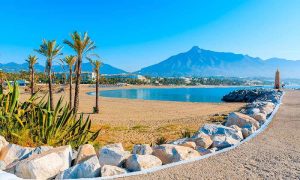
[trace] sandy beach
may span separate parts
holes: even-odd
[[[87,92],[95,91],[95,89],[89,85],[81,85],[80,94],[80,102],[79,111],[83,113],[86,116],[90,116],[92,120],[92,125],[93,129],[102,129],[101,133],[97,140],[97,145],[101,146],[109,143],[122,142],[124,147],[127,149],[132,149],[133,144],[144,143],[153,144],[157,138],[164,137],[170,140],[179,138],[182,130],[195,131],[205,123],[213,121],[219,120],[219,117],[214,117],[215,113],[224,114],[240,109],[245,104],[241,103],[200,103],[178,102],[159,101],[137,100],[114,98],[108,98],[100,97],[100,114],[92,114],[92,108],[95,103],[95,97],[87,94]],[[63,92],[55,93],[54,98],[56,102],[59,97],[64,96],[67,101],[69,89],[66,87]],[[26,99],[29,97],[29,93],[22,92],[21,99]],[[145,86],[126,86],[120,88],[140,88]],[[117,89],[116,86],[112,88],[100,88],[100,90]]]

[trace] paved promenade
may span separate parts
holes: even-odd
[[[272,121],[266,130],[251,140],[232,150],[203,160],[162,170],[150,174],[128,177],[123,179],[135,179],[139,180],[143,179],[160,179],[164,180],[171,179],[300,179],[300,91],[288,91],[283,99],[283,103]]]

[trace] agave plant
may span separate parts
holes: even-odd
[[[91,122],[90,118],[84,119],[82,114],[78,119],[74,110],[70,110],[66,104],[63,104],[63,97],[58,101],[53,110],[51,110],[50,102],[49,98],[45,103],[44,98],[38,99],[37,94],[34,94],[31,98],[24,102],[20,103],[19,100],[19,88],[16,82],[13,87],[8,83],[8,93],[0,93],[0,133],[9,140],[18,143],[22,137],[21,132],[27,131],[32,142],[38,145],[46,144],[56,146],[69,144],[75,147],[77,147],[90,141],[94,141],[99,134],[100,130],[93,132],[91,130]]]

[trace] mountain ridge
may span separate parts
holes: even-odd
[[[284,77],[291,78],[300,77],[300,71],[298,70],[300,67],[300,61],[288,60],[280,58],[272,58],[265,60],[258,57],[252,57],[248,55],[238,54],[233,53],[229,52],[218,52],[209,50],[201,49],[197,46],[193,46],[190,50],[176,55],[171,56],[165,60],[158,63],[141,69],[135,73],[143,75],[153,76],[168,77],[191,76],[196,77],[215,76],[238,77],[273,77],[278,67],[284,76]]]
[[[5,64],[0,63],[0,69],[1,69],[6,72],[18,72],[24,70],[24,71],[28,71],[28,64],[27,62],[20,64],[14,62],[10,62]],[[127,72],[123,70],[112,66],[108,64],[103,63],[101,67],[100,68],[100,72],[103,74],[118,74],[127,73]],[[54,73],[55,72],[68,72],[68,68],[67,65],[53,65],[52,69]],[[89,72],[93,71],[93,68],[91,64],[89,63],[83,63],[82,66],[82,71],[89,71]],[[38,72],[43,72],[45,68],[44,66],[38,63],[36,64],[35,65],[35,70]]]

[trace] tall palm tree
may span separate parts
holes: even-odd
[[[50,104],[51,110],[53,110],[53,99],[52,82],[52,70],[51,72],[53,60],[57,58],[58,56],[62,55],[61,50],[62,50],[62,46],[57,45],[55,40],[49,41],[43,40],[42,44],[41,44],[39,49],[35,50],[37,52],[42,55],[46,57],[46,68],[45,70],[48,77],[49,94]]]
[[[30,81],[31,95],[35,94],[34,93],[34,77],[35,79],[34,74],[34,66],[37,62],[38,59],[37,56],[33,55],[29,55],[27,60],[26,61],[28,62],[30,75],[31,76],[30,79],[31,79]]]
[[[69,89],[70,87],[69,96],[69,108],[72,109],[72,74],[73,66],[76,60],[76,56],[69,55],[71,56],[66,56],[63,60],[64,63],[67,64],[67,65],[69,69]]]
[[[78,111],[79,101],[79,91],[81,71],[81,67],[83,56],[90,51],[96,48],[95,44],[90,38],[87,33],[84,33],[84,36],[80,36],[82,35],[76,31],[75,32],[71,34],[71,41],[67,40],[64,40],[64,43],[71,47],[77,54],[77,60],[75,66],[75,90],[74,105],[74,109],[76,113]]]
[[[87,57],[87,58],[90,62],[94,68],[93,69],[96,74],[96,105],[94,109],[94,113],[99,113],[99,93],[98,95],[99,91],[99,82],[100,72],[100,68],[102,64],[103,63],[99,60],[92,60],[91,58]]]

